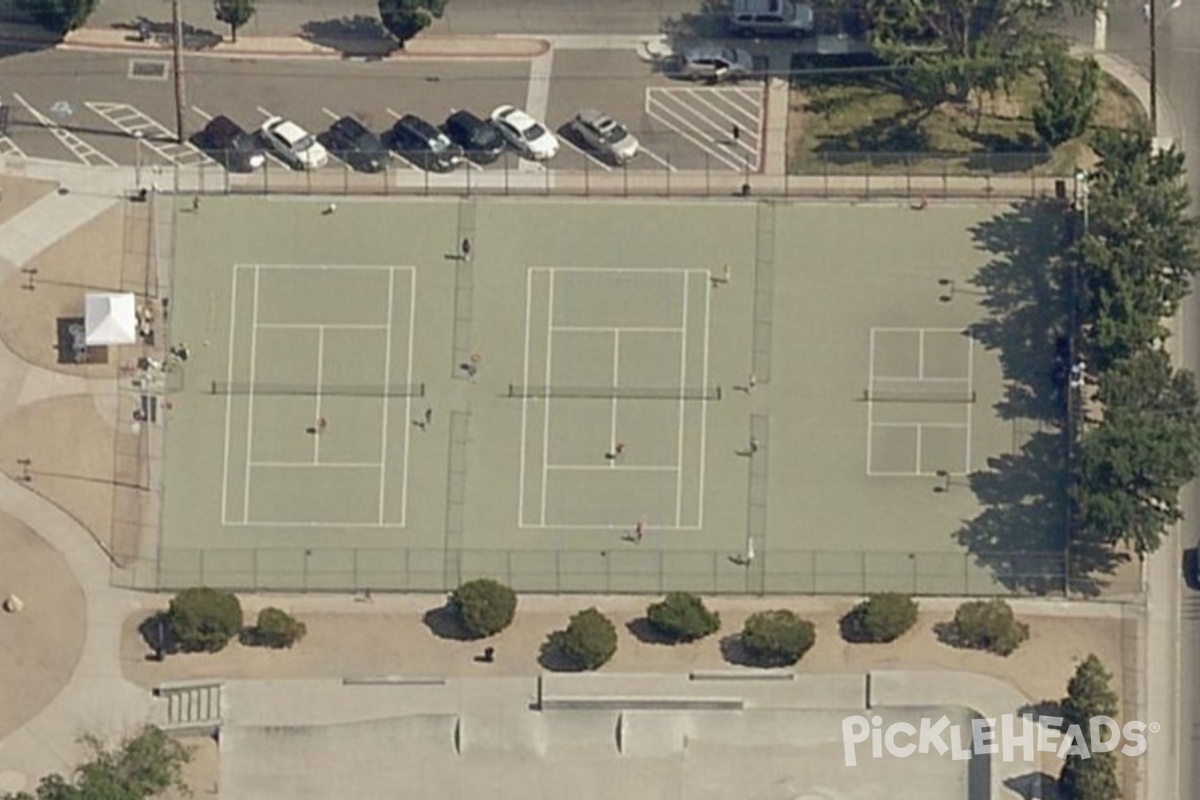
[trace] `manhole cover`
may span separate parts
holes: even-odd
[[[129,62],[128,78],[132,79],[151,80],[165,80],[168,74],[169,64],[164,60],[156,60],[134,59]]]

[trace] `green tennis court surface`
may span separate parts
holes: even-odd
[[[994,212],[985,207],[857,208],[752,202],[535,202],[502,200],[343,202],[329,215],[323,202],[225,198],[180,215],[170,320],[172,341],[190,346],[168,421],[158,583],[165,588],[203,583],[237,588],[442,590],[475,575],[491,575],[528,591],[861,591],[984,592],[997,588],[990,571],[965,554],[953,535],[981,510],[964,477],[1020,445],[1013,423],[994,414],[1004,389],[997,355],[967,334],[981,318],[981,297],[962,291],[946,302],[946,281],[966,282],[990,256],[974,247],[969,230]]]

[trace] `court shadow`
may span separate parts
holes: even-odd
[[[1056,363],[1071,332],[1071,288],[1062,254],[1069,251],[1074,235],[1060,201],[1031,200],[1013,206],[1009,211],[981,223],[971,231],[975,244],[993,257],[968,280],[976,289],[987,317],[969,328],[972,336],[986,349],[997,352],[1005,380],[1005,396],[994,408],[1001,419],[1030,419],[1055,424],[1063,422],[1066,413],[1065,376]]]
[[[422,620],[431,633],[442,639],[456,641],[472,641],[478,638],[472,635],[462,627],[453,609],[448,604],[429,610],[422,616]]]

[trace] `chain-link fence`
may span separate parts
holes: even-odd
[[[685,168],[676,166],[669,158],[635,165],[601,166],[585,159],[581,169],[547,169],[508,157],[484,168],[461,166],[449,172],[422,171],[393,160],[376,172],[361,172],[340,161],[316,170],[291,170],[269,159],[263,167],[252,172],[231,171],[209,160],[194,166],[140,170],[142,187],[179,193],[259,195],[474,196],[498,195],[608,197],[650,196],[673,197],[767,196],[772,197],[870,199],[906,198],[915,201],[943,198],[1012,199],[1050,195],[1064,178],[1044,170],[1018,171],[999,168],[1002,155],[987,156],[976,169],[959,169],[960,162],[920,154],[922,158],[907,158],[902,154],[855,154],[843,158],[828,154],[806,165],[804,174],[763,174],[752,169],[736,170],[710,156]]]
[[[139,568],[123,574],[142,576],[136,588],[167,591],[202,585],[237,591],[393,591],[444,592],[473,577],[492,577],[522,592],[565,593],[659,593],[676,589],[707,594],[861,594],[890,591],[932,596],[1062,595],[1065,586],[1091,594],[1097,588],[1093,580],[1077,581],[1070,575],[1062,553],[996,553],[980,556],[958,553],[870,551],[766,550],[746,560],[746,554],[720,551],[659,551],[637,548],[588,551],[413,548],[274,548],[198,549],[166,547],[160,551],[156,569]],[[1120,573],[1105,580],[1101,595],[1130,595],[1138,590],[1137,578]]]

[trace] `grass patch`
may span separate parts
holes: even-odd
[[[859,79],[798,78],[792,83],[789,113],[789,174],[885,172],[907,172],[913,174],[1030,173],[1061,176],[1090,165],[1094,156],[1088,144],[1091,132],[1102,128],[1147,129],[1147,119],[1135,97],[1113,77],[1102,73],[1098,111],[1088,134],[1049,150],[1043,147],[1033,127],[1032,111],[1040,99],[1040,73],[1035,71],[1016,79],[1006,92],[983,96],[982,103],[944,103],[933,108],[923,107],[903,95],[895,83],[871,74]]]

